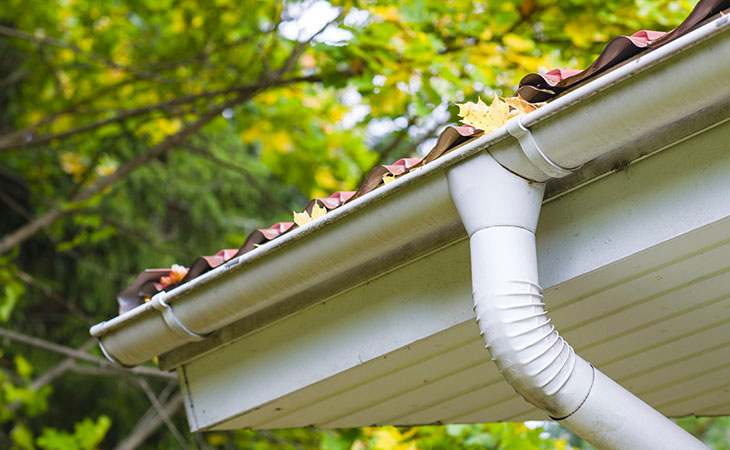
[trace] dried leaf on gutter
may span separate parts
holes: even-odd
[[[520,114],[526,114],[537,109],[538,105],[533,104],[525,100],[518,96],[514,97],[504,98],[504,102],[508,104],[512,109],[509,115],[510,118]]]
[[[509,117],[509,105],[503,101],[496,95],[495,95],[490,106],[486,105],[479,97],[477,103],[469,102],[457,105],[460,109],[458,115],[463,118],[462,122],[475,128],[483,131],[487,134],[500,128],[505,125]]]
[[[316,203],[312,206],[311,214],[306,211],[306,210],[300,213],[293,212],[294,220],[297,226],[301,227],[314,220],[325,215],[327,210],[318,204]]]

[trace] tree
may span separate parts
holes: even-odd
[[[585,68],[611,37],[643,29],[667,30],[681,21],[691,7],[690,2],[609,0],[466,2],[435,0],[323,0],[255,2],[173,0],[73,0],[30,6],[23,0],[5,0],[0,16],[0,212],[0,318],[18,332],[44,341],[8,344],[2,363],[10,384],[4,384],[2,441],[23,448],[76,440],[76,432],[43,431],[44,426],[106,435],[105,445],[134,446],[155,433],[160,448],[203,438],[187,435],[174,382],[148,368],[115,381],[120,372],[103,362],[87,336],[88,325],[116,314],[113,297],[140,269],[188,262],[224,247],[238,247],[250,231],[290,217],[312,197],[355,188],[370,167],[415,153],[447,123],[456,120],[454,103],[496,93],[510,95],[521,76],[545,68]],[[295,430],[290,432],[217,436],[221,445],[291,441],[307,448],[358,442],[368,449],[374,432],[359,430],[334,433]],[[434,430],[398,431],[401,441],[424,443],[438,433]],[[458,432],[485,434],[487,426]],[[7,397],[9,392],[26,392],[26,397]],[[449,442],[456,429],[440,433]]]

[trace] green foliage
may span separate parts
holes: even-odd
[[[45,450],[93,450],[102,442],[111,424],[111,420],[106,416],[100,416],[95,422],[88,418],[75,425],[73,434],[51,428],[44,428],[41,435],[36,440],[38,447]]]
[[[69,433],[45,426],[40,435],[35,439],[32,429],[28,425],[28,421],[47,412],[49,408],[49,398],[52,392],[51,386],[47,385],[36,389],[30,381],[35,368],[23,356],[18,354],[14,358],[15,372],[0,373],[0,423],[13,423],[8,436],[15,448],[26,450],[34,450],[38,448],[45,450],[92,450],[97,448],[104,438],[111,424],[111,420],[106,416],[100,416],[96,422],[87,418],[80,422],[75,424],[73,433]]]
[[[688,417],[677,420],[677,423],[686,430],[696,436],[700,437],[708,446],[714,450],[730,450],[730,417],[705,417],[701,418],[691,417]]]
[[[17,278],[17,267],[12,263],[8,261],[11,258],[6,258],[0,255],[0,286],[2,286],[2,291],[0,291],[0,323],[8,322],[15,307],[25,291],[25,284]]]
[[[510,95],[521,76],[540,69],[586,67],[611,37],[644,29],[667,30],[683,19],[693,4],[683,0],[565,0],[511,0],[499,2],[464,2],[445,0],[363,0],[240,2],[229,0],[74,0],[33,4],[23,0],[4,0],[0,24],[22,33],[0,33],[0,215],[0,236],[12,239],[0,253],[0,321],[17,330],[77,348],[87,340],[89,322],[105,320],[116,313],[115,295],[143,268],[187,264],[199,255],[240,246],[251,231],[292,217],[310,198],[356,187],[371,166],[411,155],[446,122],[457,120],[451,104],[495,93]],[[30,384],[63,360],[44,350],[9,344],[0,374],[0,447],[56,449],[97,447],[104,438],[110,447],[126,438],[151,405],[136,383],[100,375],[65,373],[38,390]],[[323,431],[307,429],[262,432],[206,433],[203,438],[214,448],[320,448],[329,450],[392,448],[554,448],[565,444],[565,431],[546,430],[552,438],[517,424]],[[345,17],[311,42],[296,36],[297,17],[313,8],[333,18],[341,11]],[[162,426],[143,448],[170,448],[180,445]],[[694,431],[717,444],[724,421]],[[171,418],[178,429],[188,428],[182,413]],[[218,114],[216,108],[244,93],[240,100]],[[154,392],[164,392],[165,385],[150,380]],[[38,225],[19,239],[14,232]],[[206,116],[200,129],[191,128]]]

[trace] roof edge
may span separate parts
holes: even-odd
[[[198,334],[210,333],[368,262],[449,225],[458,220],[444,179],[445,169],[487,148],[503,166],[528,178],[543,181],[548,177],[523,153],[516,139],[510,139],[505,127],[467,142],[443,157],[298,229],[229,262],[120,316],[92,327],[91,334],[99,339],[108,354],[122,364],[135,365],[197,339],[174,332],[156,310],[165,310],[168,305],[174,308],[174,318]],[[601,156],[628,147],[632,143],[688,120],[699,111],[712,110],[714,104],[727,104],[730,90],[723,81],[730,70],[730,61],[721,56],[730,54],[730,28],[727,17],[721,17],[669,44],[628,63],[525,116],[522,121],[551,160],[564,167],[573,167]],[[640,102],[638,107],[626,109],[618,106]]]

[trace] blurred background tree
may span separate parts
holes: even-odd
[[[611,37],[643,29],[670,30],[686,16],[695,2],[628,0],[517,0],[493,2],[438,0],[317,0],[255,2],[180,0],[59,0],[53,3],[4,0],[0,13],[0,320],[5,326],[0,375],[0,446],[26,449],[145,448],[325,448],[329,449],[484,448],[579,448],[584,445],[557,426],[505,424],[325,431],[304,429],[270,432],[188,433],[175,380],[147,367],[126,373],[104,362],[88,335],[89,325],[117,314],[114,297],[141,269],[189,262],[198,255],[240,246],[250,231],[290,217],[312,197],[355,188],[370,167],[427,151],[443,125],[456,121],[454,103],[498,94],[510,96],[522,75],[541,70],[587,67]],[[728,448],[726,419],[683,420],[682,424],[718,448]]]

